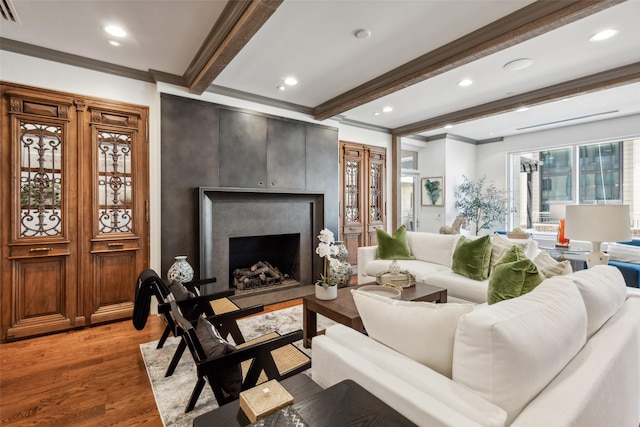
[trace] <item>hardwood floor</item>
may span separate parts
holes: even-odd
[[[158,316],[151,316],[142,332],[135,329],[130,320],[15,342],[0,344],[0,426],[162,426],[139,347],[143,343],[159,339],[165,326]],[[299,299],[265,307],[265,313],[302,303]]]

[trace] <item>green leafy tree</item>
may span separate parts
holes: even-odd
[[[459,211],[459,216],[466,217],[468,225],[472,223],[475,230],[475,236],[481,229],[489,229],[493,222],[504,221],[508,213],[515,212],[516,208],[509,208],[508,203],[507,194],[505,190],[498,189],[493,183],[486,183],[486,176],[473,182],[463,175],[464,181],[457,189],[455,206]]]

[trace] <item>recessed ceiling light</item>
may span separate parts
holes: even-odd
[[[286,89],[286,87],[282,85],[280,85],[276,87],[279,91],[285,91]]]
[[[444,126],[444,129],[451,129],[453,126],[454,125],[448,124]]]
[[[464,87],[469,86],[474,83],[473,82],[471,79],[464,79],[459,82],[458,83],[459,86]]]
[[[298,80],[296,78],[292,77],[288,77],[284,79],[284,83],[287,85],[292,86],[297,84],[298,82]]]
[[[376,116],[380,115],[380,113],[376,111],[377,112],[372,113]]]
[[[518,112],[524,112],[529,110],[529,107],[524,106],[519,108],[515,111]]]
[[[393,108],[391,106],[387,106],[383,108],[382,111],[386,113],[393,111]]]
[[[113,46],[120,46],[120,42],[119,42],[115,40],[108,40],[108,43]]]
[[[371,32],[369,30],[365,29],[359,29],[354,31],[354,36],[359,39],[363,39],[368,38],[371,34]]]
[[[521,58],[509,62],[505,64],[504,63],[503,69],[510,71],[516,71],[524,69],[532,65],[533,64],[533,60],[528,58]]]
[[[115,37],[119,37],[121,38],[126,36],[126,32],[120,27],[116,25],[109,25],[104,28],[104,29],[107,33]]]
[[[588,39],[593,42],[602,41],[610,38],[614,36],[618,33],[618,31],[614,29],[606,29],[604,30],[599,32],[593,35]]]

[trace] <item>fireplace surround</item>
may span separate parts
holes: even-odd
[[[199,225],[200,229],[200,277],[216,277],[218,285],[225,289],[233,285],[230,279],[230,271],[233,267],[229,263],[230,247],[230,239],[245,238],[258,236],[299,235],[299,280],[302,286],[311,284],[320,277],[322,267],[321,258],[315,255],[316,237],[324,226],[324,195],[317,193],[219,187],[199,187],[200,211]]]

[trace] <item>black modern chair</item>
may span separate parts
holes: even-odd
[[[179,338],[182,334],[182,329],[178,328],[169,312],[170,308],[166,302],[170,295],[176,300],[181,297],[177,303],[183,314],[190,320],[195,320],[202,315],[207,316],[213,316],[240,309],[226,297],[234,295],[234,290],[227,290],[209,294],[200,295],[200,287],[204,285],[217,282],[215,278],[192,281],[181,284],[173,284],[169,285],[153,270],[145,270],[140,275],[137,282],[133,321],[135,327],[139,330],[144,328],[149,312],[151,297],[155,297],[158,303],[158,310],[161,317],[166,326],[158,343],[157,349],[162,348],[170,334]],[[182,338],[166,371],[165,376],[171,376],[175,370],[186,348],[186,344]],[[236,342],[245,342],[236,322],[228,322],[220,326],[222,330],[231,335]],[[246,308],[246,315],[263,311],[263,305]]]
[[[258,384],[272,379],[281,380],[302,372],[311,367],[311,359],[292,343],[302,339],[302,329],[284,335],[274,332],[247,342],[242,339],[241,345],[234,339],[236,346],[231,345],[225,340],[227,331],[226,324],[236,324],[236,320],[247,315],[251,311],[243,309],[194,321],[187,320],[182,314],[178,302],[171,300],[168,305],[175,324],[182,329],[182,337],[189,349],[195,362],[198,379],[186,408],[185,412],[189,412],[194,408],[206,381],[210,385],[217,401],[220,406],[238,398],[239,392],[253,387]],[[207,343],[203,339],[203,330],[207,330],[206,334]],[[212,344],[210,338],[217,342]],[[215,331],[210,327],[215,325]]]

